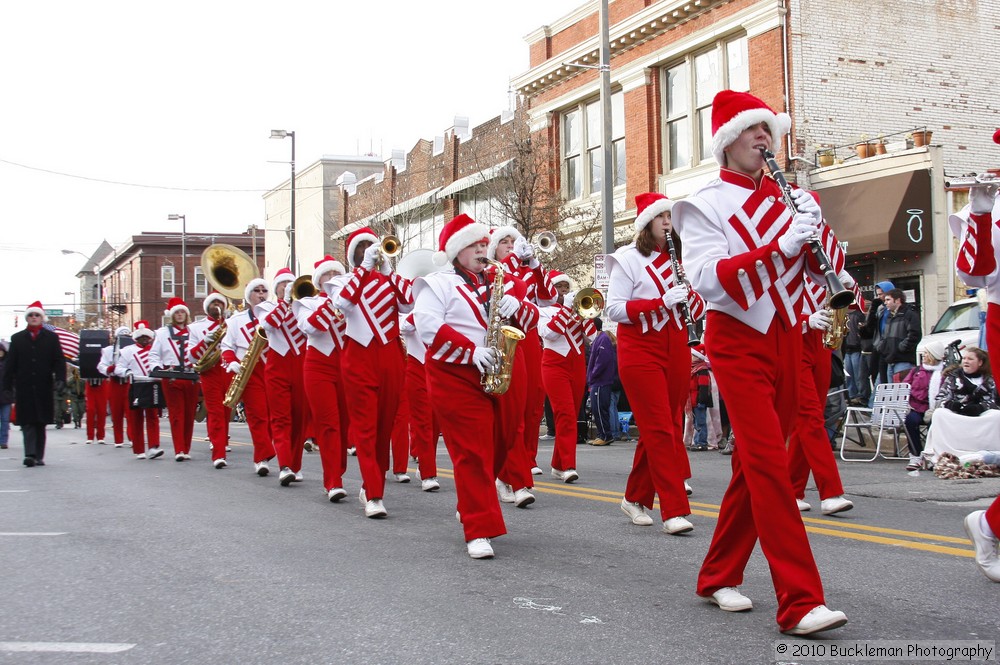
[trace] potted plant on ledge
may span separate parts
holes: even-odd
[[[921,129],[919,130],[915,130],[912,134],[913,143],[914,147],[920,147],[929,145],[932,137],[932,130]]]
[[[832,148],[819,145],[816,148],[817,163],[819,167],[827,167],[833,165],[835,162],[835,154]]]

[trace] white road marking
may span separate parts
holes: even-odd
[[[136,644],[120,643],[86,643],[64,642],[0,642],[0,651],[13,652],[55,652],[78,653],[114,653],[126,651],[134,648]]]
[[[67,535],[68,532],[0,532],[0,537],[7,536],[56,536]]]
[[[29,492],[29,490],[0,490],[0,493],[24,493]]]

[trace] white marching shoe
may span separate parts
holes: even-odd
[[[723,587],[712,594],[709,600],[720,607],[720,609],[730,612],[739,612],[752,610],[753,606],[752,601],[747,597],[739,592],[737,587]]]
[[[802,499],[796,499],[797,507],[800,512],[806,512],[811,510],[811,505],[807,502]]]
[[[421,487],[422,491],[427,492],[431,492],[440,490],[440,485],[436,477],[429,477],[431,478],[421,479]]]
[[[842,495],[821,500],[821,511],[823,515],[830,515],[851,510],[853,507],[853,503]]]
[[[381,499],[368,501],[365,505],[365,516],[369,518],[381,518],[387,516],[387,512]]]
[[[497,489],[499,500],[502,503],[514,503],[515,497],[514,493],[511,487],[498,478],[495,481],[495,485]]]
[[[684,517],[679,516],[665,520],[662,528],[663,532],[672,535],[677,535],[689,532],[693,530],[693,524]]]
[[[645,512],[645,508],[637,502],[630,502],[623,498],[620,507],[623,512],[628,515],[632,524],[640,526],[648,526],[653,524],[652,518]]]
[[[846,624],[848,620],[844,612],[831,610],[824,605],[819,605],[814,608],[802,618],[795,627],[781,632],[791,635],[807,635],[837,628]]]
[[[327,493],[327,497],[329,501],[335,503],[340,501],[346,497],[347,495],[346,491],[341,487],[339,487],[330,489]]]
[[[491,542],[489,538],[477,538],[467,542],[467,550],[470,557],[474,559],[485,559],[494,557],[494,552],[491,546]]]
[[[535,496],[526,488],[522,488],[515,491],[513,495],[513,502],[517,508],[525,508],[529,505],[535,502]]]

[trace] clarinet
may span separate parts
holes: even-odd
[[[686,290],[689,297],[692,289],[684,271],[677,258],[676,252],[671,231],[667,231],[666,236],[667,243],[672,269],[677,280]],[[684,320],[688,336],[687,345],[691,347],[697,346],[700,342],[695,322],[691,314],[687,300],[678,304],[678,308]]]
[[[819,264],[820,269],[824,275],[831,309],[844,309],[855,302],[855,294],[844,286],[833,267],[832,262],[825,250],[818,233],[812,236],[808,242],[811,251]],[[774,153],[762,147],[759,149],[772,177],[782,191],[784,204],[794,213],[798,212],[791,194],[792,190],[777,163]]]

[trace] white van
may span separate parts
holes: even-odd
[[[918,358],[926,344],[933,340],[939,341],[946,346],[956,340],[960,341],[960,349],[970,346],[978,346],[979,340],[980,316],[980,305],[977,298],[973,297],[956,301],[946,309],[929,333],[922,338],[918,344],[917,349]]]

